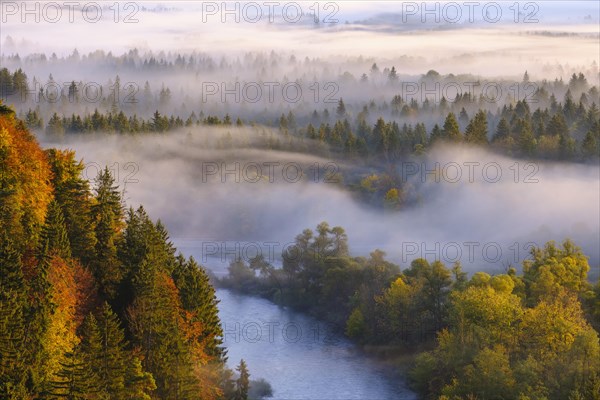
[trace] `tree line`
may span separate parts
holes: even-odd
[[[385,259],[385,253],[376,249],[367,257],[350,257],[345,231],[340,227],[331,227],[325,222],[318,225],[315,231],[305,229],[282,255],[282,267],[277,269],[260,255],[247,262],[238,258],[231,263],[228,276],[220,283],[243,293],[258,295],[326,320],[359,343],[415,355],[409,370],[412,387],[426,399],[600,399],[600,281],[594,285],[588,282],[589,265],[586,256],[569,239],[560,245],[553,242],[531,250],[531,257],[523,262],[521,275],[511,266],[505,273],[492,276],[484,272],[476,272],[469,278],[458,263],[448,267],[441,262],[416,259],[404,270]]]
[[[489,147],[506,154],[532,158],[578,160],[597,159],[600,154],[600,115],[596,101],[590,101],[584,92],[578,102],[574,101],[571,89],[567,89],[563,102],[558,103],[554,96],[540,90],[538,95],[549,103],[549,107],[539,107],[532,111],[528,102],[520,100],[497,109],[495,113],[484,108],[474,109],[471,116],[459,100],[450,106],[444,98],[430,113],[421,116],[421,112],[432,109],[426,103],[420,108],[416,101],[405,102],[400,96],[395,96],[392,102],[392,108],[404,116],[412,116],[411,121],[420,117],[423,121],[399,123],[393,116],[386,122],[374,104],[363,106],[362,110],[353,116],[348,112],[344,100],[340,99],[333,117],[326,108],[320,113],[315,110],[309,115],[297,117],[291,110],[277,119],[258,121],[246,121],[246,125],[262,124],[276,128],[286,135],[311,139],[327,145],[344,156],[358,158],[379,157],[390,163],[409,154],[421,154],[438,141],[462,142]],[[75,134],[97,132],[133,133],[148,132],[164,132],[199,125],[233,125],[233,118],[228,114],[222,116],[191,113],[184,119],[177,114],[165,115],[156,110],[148,120],[135,114],[128,115],[114,104],[105,114],[96,110],[91,114],[60,115],[55,111],[48,117],[46,124],[39,106],[20,115],[31,129],[42,130],[52,135]],[[19,70],[14,73],[15,80],[25,80],[26,87],[26,76]],[[241,117],[235,119],[235,126],[245,125]],[[431,115],[437,115],[438,123],[430,123]],[[0,73],[6,75],[6,80],[12,76],[4,68]]]
[[[380,117],[372,125],[368,123],[372,112],[367,106],[358,114],[354,123],[350,122],[343,100],[339,101],[334,124],[322,121],[331,119],[326,110],[322,115],[314,111],[308,124],[303,127],[291,111],[270,122],[273,130],[267,134],[263,124],[231,117],[228,113],[223,117],[192,112],[185,120],[175,115],[165,116],[156,110],[151,118],[146,120],[135,115],[127,117],[123,111],[104,114],[96,110],[90,115],[65,117],[54,113],[46,125],[37,110],[29,110],[23,117],[29,127],[36,130],[44,129],[47,134],[56,137],[64,135],[104,132],[123,134],[152,133],[164,133],[175,130],[182,131],[196,129],[201,135],[203,127],[222,127],[222,138],[214,145],[218,148],[232,148],[250,144],[242,137],[247,134],[235,128],[246,127],[259,133],[260,140],[251,141],[251,147],[311,153],[361,163],[371,168],[373,172],[360,177],[344,175],[341,180],[360,200],[376,207],[396,209],[409,203],[410,189],[395,166],[400,162],[425,155],[432,147],[448,144],[463,144],[480,147],[505,155],[533,160],[556,160],[576,162],[597,163],[600,158],[600,112],[595,102],[586,106],[582,100],[576,106],[568,90],[563,104],[553,101],[550,108],[531,110],[528,102],[520,101],[500,109],[496,114],[480,109],[470,118],[464,106],[459,114],[448,112],[442,122],[428,130],[424,122],[400,124],[394,120],[387,121]]]

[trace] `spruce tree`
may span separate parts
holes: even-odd
[[[120,193],[109,170],[106,168],[98,174],[96,181],[95,196],[96,201],[91,210],[92,217],[95,224],[95,232],[96,240],[94,258],[90,264],[93,273],[99,285],[101,292],[110,300],[114,299],[119,285],[123,277],[123,271],[117,253],[117,244],[121,237],[123,222],[123,212]]]
[[[496,133],[494,134],[493,141],[497,141],[500,140],[507,138],[510,136],[510,127],[506,118],[502,117],[499,122],[496,129]]]
[[[525,155],[530,156],[534,154],[537,142],[532,132],[530,124],[525,120],[519,119],[517,123],[517,128],[519,132],[518,141],[521,152]]]
[[[203,329],[202,333],[198,340],[204,344],[206,353],[219,358],[224,358],[224,351],[221,346],[223,333],[218,313],[218,300],[213,287],[205,270],[197,264],[192,256],[187,262],[182,256],[179,256],[172,275],[175,283],[179,291],[179,295],[184,309],[193,313],[197,321],[201,322]]]
[[[336,111],[338,118],[343,118],[346,114],[346,108],[342,98],[340,98]]]
[[[124,379],[125,371],[124,360],[125,356],[123,348],[123,333],[120,331],[116,317],[110,310],[109,306],[105,303],[101,313],[100,321],[96,320],[93,314],[89,314],[85,320],[82,329],[82,334],[81,349],[87,361],[90,365],[97,375],[98,385],[104,393],[112,398],[119,398],[124,389]]]
[[[576,147],[576,143],[575,139],[570,136],[568,132],[561,135],[559,141],[559,150],[561,158],[566,159],[570,159],[575,155]]]
[[[596,158],[600,156],[600,152],[599,141],[597,135],[590,129],[586,134],[581,146],[581,152],[585,158]]]
[[[0,398],[21,398],[26,397],[25,384],[26,372],[28,367],[27,362],[25,343],[25,313],[27,305],[28,288],[24,278],[22,268],[21,255],[17,252],[10,239],[4,236],[0,241],[0,260],[2,267],[2,273],[0,273]]]
[[[182,305],[178,290],[170,275],[176,263],[172,253],[174,249],[168,239],[168,235],[161,223],[153,224],[142,207],[136,211],[130,210],[119,256],[128,269],[125,279],[126,285],[121,285],[121,290],[130,293],[130,297],[122,299],[120,303],[124,307],[133,346],[140,348],[143,356],[142,364],[145,370],[151,373],[155,379],[157,396],[163,398],[196,399],[202,397],[202,389],[211,389],[208,387],[202,388],[194,364],[207,362],[202,344],[196,340],[202,329],[200,324],[189,321],[189,317]]]
[[[461,141],[462,137],[459,127],[458,123],[454,114],[453,113],[449,113],[446,118],[443,126],[442,133],[442,137],[447,140],[455,142]]]
[[[156,388],[152,375],[143,371],[138,357],[127,350],[127,343],[117,315],[113,312],[108,304],[104,303],[97,319],[92,313],[87,316],[82,326],[81,345],[82,358],[89,364],[95,373],[98,390],[101,396],[112,399],[150,399],[149,392]]]
[[[98,380],[96,375],[90,364],[86,359],[80,348],[76,348],[73,352],[69,352],[65,354],[65,360],[60,363],[61,368],[57,375],[50,383],[47,395],[51,397],[65,398],[69,400],[83,400],[93,398],[99,394]]]
[[[443,134],[438,124],[435,124],[432,130],[430,135],[429,142],[431,144],[435,143],[436,141],[442,138],[443,138]]]
[[[71,250],[64,219],[61,208],[56,201],[52,201],[49,205],[45,223],[42,229],[41,238],[42,248],[46,255],[55,255],[60,257],[64,260],[67,260],[71,258]]]
[[[547,134],[555,136],[561,136],[568,133],[568,127],[563,115],[558,113],[553,115],[548,125],[547,130]]]
[[[467,142],[475,144],[488,144],[487,133],[487,119],[486,114],[483,110],[479,110],[473,119],[469,123],[466,129],[465,134],[465,138]]]
[[[91,202],[91,195],[88,181],[81,177],[85,167],[83,163],[76,160],[74,152],[68,150],[67,151],[52,149],[46,151],[53,174],[52,181],[56,201],[60,207],[63,215],[72,255],[87,265],[92,258],[95,241],[90,212]]]
[[[154,378],[152,374],[143,370],[141,360],[136,355],[132,355],[130,361],[127,365],[127,369],[125,375],[125,388],[122,398],[136,400],[151,400],[150,392],[154,391],[157,387]]]
[[[236,381],[236,391],[235,400],[248,400],[249,380],[250,375],[248,371],[247,366],[243,358],[240,363],[236,369],[240,375]]]

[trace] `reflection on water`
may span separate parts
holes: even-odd
[[[398,379],[393,379],[389,369],[362,354],[346,339],[331,333],[324,324],[314,319],[278,306],[264,299],[240,295],[221,289],[216,292],[219,299],[220,316],[225,333],[224,345],[228,348],[229,366],[234,367],[243,358],[248,364],[252,379],[265,378],[273,387],[273,400],[317,399],[328,400],[342,399],[371,400],[416,399],[416,395],[407,389],[405,383]]]

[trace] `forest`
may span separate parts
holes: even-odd
[[[277,303],[310,313],[335,325],[338,329],[371,351],[379,351],[391,358],[398,357],[396,367],[407,370],[412,385],[425,399],[600,399],[600,279],[594,286],[588,282],[589,264],[581,249],[568,239],[561,244],[550,242],[541,248],[533,248],[529,259],[523,262],[521,275],[512,266],[503,274],[492,275],[481,271],[468,276],[458,262],[449,267],[439,260],[431,262],[421,258],[414,259],[405,270],[386,260],[384,251],[375,250],[367,257],[350,257],[345,230],[322,222],[314,230],[306,229],[295,238],[295,244],[284,251],[282,268],[275,268],[262,255],[247,261],[239,259],[232,262],[222,284],[237,291],[266,298]]]
[[[22,60],[18,55],[7,57],[5,63],[16,67],[12,70],[0,69],[0,95],[15,105],[18,115],[29,128],[56,140],[66,140],[70,137],[109,133],[117,135],[166,134],[170,132],[190,132],[209,127],[219,128],[222,137],[211,145],[220,150],[243,147],[323,155],[334,160],[365,166],[370,172],[359,175],[340,173],[329,178],[340,182],[359,200],[376,208],[399,209],[414,204],[414,193],[398,167],[398,163],[407,160],[419,160],[433,148],[448,143],[479,147],[496,153],[529,161],[549,162],[553,161],[598,164],[600,151],[600,96],[597,85],[589,83],[583,72],[573,72],[567,83],[559,78],[534,80],[526,71],[520,81],[485,81],[481,76],[442,74],[432,70],[417,76],[400,75],[394,66],[380,70],[376,62],[358,79],[347,71],[341,75],[319,77],[312,86],[302,79],[290,81],[310,94],[312,101],[280,101],[270,105],[264,94],[255,102],[246,98],[239,81],[222,83],[223,87],[234,92],[230,99],[223,93],[210,96],[204,93],[212,82],[200,78],[216,73],[216,61],[203,56],[174,54],[157,59],[153,53],[142,56],[136,51],[117,57],[96,53],[81,57],[76,49],[71,56],[62,59],[40,55]],[[105,65],[119,65],[124,73],[166,79],[164,74],[190,75],[191,83],[171,89],[163,82],[160,89],[153,89],[150,81],[123,82],[119,75],[108,77],[105,83],[83,80],[60,83],[51,74],[45,84],[40,77],[29,78],[21,67],[37,69],[49,64],[59,68],[69,62],[100,69]],[[259,54],[247,56],[244,64],[255,69],[261,65],[285,63],[281,56],[272,53],[266,61]],[[245,127],[256,133],[260,139],[240,144],[238,131]],[[289,67],[311,69],[319,60],[306,60],[302,64],[294,58]],[[230,70],[237,72],[243,67],[223,60],[219,63],[220,73]],[[499,94],[492,98],[479,87],[493,84]],[[254,77],[250,68],[247,85],[262,83],[260,72]],[[373,93],[374,98],[356,97],[355,91]],[[438,88],[456,87],[453,99],[445,99],[450,91]],[[321,86],[336,89],[329,95],[317,91]],[[439,89],[428,97],[427,87]],[[349,95],[344,101],[343,92]]]
[[[600,146],[598,87],[589,85],[583,73],[574,74],[568,83],[542,81],[531,98],[491,106],[469,94],[438,102],[407,100],[398,95],[379,104],[373,100],[362,106],[339,99],[331,110],[296,110],[249,119],[232,113],[207,115],[200,109],[183,116],[187,104],[173,108],[169,87],[153,93],[148,82],[139,102],[119,103],[108,95],[93,112],[84,112],[83,83],[72,81],[58,103],[43,89],[34,97],[27,75],[19,68],[13,72],[0,69],[0,92],[16,108],[2,106],[2,263],[2,388],[2,398],[247,399],[251,382],[243,359],[235,372],[227,368],[215,292],[208,272],[193,259],[177,253],[161,220],[153,221],[142,206],[128,209],[108,166],[90,183],[81,176],[85,166],[72,150],[40,149],[30,130],[55,140],[86,135],[158,135],[217,128],[217,134],[205,137],[205,147],[217,150],[245,148],[321,155],[366,168],[360,173],[342,168],[325,177],[365,204],[394,212],[419,203],[415,190],[396,167],[404,160],[419,160],[436,146],[463,144],[526,160],[597,164]],[[510,265],[502,275],[479,271],[468,275],[458,261],[448,268],[443,262],[414,259],[406,269],[386,260],[384,251],[374,249],[369,257],[351,256],[345,231],[322,222],[314,231],[304,230],[282,256],[281,269],[262,257],[231,262],[228,276],[217,281],[221,286],[245,294],[260,296],[331,323],[338,332],[371,351],[408,358],[393,365],[407,374],[412,388],[425,398],[538,399],[600,399],[600,348],[598,342],[600,311],[600,283],[589,284],[587,258],[571,240],[534,248],[519,270]],[[383,74],[388,83],[398,80],[394,67],[381,74],[374,63],[369,75]],[[166,69],[186,68],[185,61],[159,62]],[[128,68],[156,69],[152,60],[138,66],[132,61]],[[431,70],[420,79],[448,80]],[[367,85],[366,73],[358,85]],[[522,84],[530,83],[526,72]],[[560,103],[555,94],[564,93]]]
[[[600,140],[599,5],[593,2],[347,2],[169,2],[54,3],[0,2],[0,400],[517,400],[600,400]]]
[[[153,221],[144,208],[125,208],[121,192],[107,168],[100,172],[93,187],[80,175],[84,166],[73,151],[52,149],[42,150],[24,122],[18,119],[11,108],[0,104],[1,237],[0,244],[1,275],[0,280],[0,397],[4,399],[64,398],[71,399],[247,399],[250,382],[248,369],[242,359],[236,372],[226,368],[227,351],[222,344],[222,334],[215,293],[207,272],[193,259],[178,255],[161,220]]]

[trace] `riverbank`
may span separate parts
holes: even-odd
[[[232,364],[242,358],[247,362],[252,379],[266,379],[273,387],[273,400],[291,399],[306,400],[318,398],[362,400],[366,398],[376,400],[414,400],[418,397],[407,386],[406,377],[401,375],[391,360],[376,356],[372,349],[363,348],[332,330],[329,324],[287,307],[281,307],[264,298],[245,295],[223,288],[217,288],[217,294],[224,333],[224,344],[228,349],[228,356]]]
[[[262,295],[257,293],[249,293],[231,286],[227,284],[227,277],[223,278],[215,278],[216,287],[221,291],[229,291],[238,295],[248,297],[264,300],[281,309],[290,311],[312,319],[326,325],[331,331],[329,335],[333,334],[337,336],[342,337],[353,345],[356,351],[366,357],[373,360],[387,370],[385,373],[393,379],[400,379],[404,381],[409,385],[408,375],[410,370],[414,367],[417,356],[424,351],[429,351],[435,349],[435,340],[419,343],[409,347],[407,345],[393,344],[385,344],[377,345],[360,343],[346,336],[343,327],[333,321],[328,320],[314,312],[301,310],[289,305],[278,303],[264,293]]]

